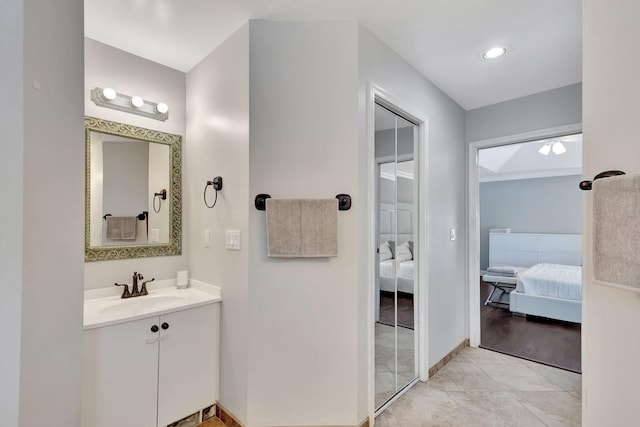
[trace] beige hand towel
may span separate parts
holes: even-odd
[[[593,254],[594,282],[607,285],[640,291],[640,175],[624,175],[599,179],[593,182]]]
[[[136,216],[128,217],[124,217],[108,216],[106,219],[107,224],[106,235],[107,239],[116,240],[136,240]]]
[[[332,257],[337,256],[337,219],[338,203],[337,199],[318,200],[314,199],[267,199],[266,204],[267,236],[268,257]]]

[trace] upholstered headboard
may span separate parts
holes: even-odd
[[[524,233],[499,233],[490,233],[489,254],[489,266],[496,266],[503,265],[529,267],[539,263],[549,263],[582,266],[582,239],[580,234],[546,234]]]
[[[407,241],[413,242],[414,238],[412,230],[413,226],[413,206],[409,204],[398,203],[397,207],[391,204],[381,204],[379,217],[380,225],[380,243],[388,240],[392,241],[397,239],[397,243],[401,244]]]

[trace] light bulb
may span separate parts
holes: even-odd
[[[543,155],[549,155],[549,154],[551,150],[551,146],[549,143],[545,143],[539,150],[538,152]]]
[[[141,97],[137,96],[133,96],[131,99],[131,104],[135,107],[139,108],[143,106],[144,102],[144,101]]]
[[[564,145],[560,142],[554,142],[552,145],[552,149],[555,155],[560,155],[566,152],[567,151]]]
[[[506,54],[506,48],[502,47],[493,47],[484,52],[483,57],[485,59],[495,59],[502,56]]]
[[[156,111],[161,114],[167,113],[169,108],[167,104],[161,102],[156,105]]]
[[[116,92],[114,89],[110,88],[104,88],[102,94],[105,99],[110,100],[114,100],[116,97]]]

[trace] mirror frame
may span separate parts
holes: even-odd
[[[112,260],[159,256],[181,255],[182,234],[181,175],[181,136],[92,117],[85,117],[85,262]],[[170,183],[169,244],[156,244],[100,246],[90,246],[90,186],[91,132],[95,132],[166,145],[170,148]]]

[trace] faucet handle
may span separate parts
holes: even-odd
[[[123,286],[124,288],[124,290],[121,296],[121,298],[129,298],[132,296],[129,290],[128,284],[122,284],[114,283],[115,286]]]
[[[155,278],[153,278],[149,280],[142,283],[142,288],[140,292],[140,295],[148,295],[148,292],[146,288],[146,284],[155,280]]]

